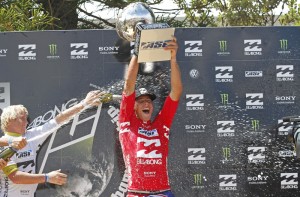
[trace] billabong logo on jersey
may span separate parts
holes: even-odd
[[[88,57],[88,43],[72,43],[70,44],[71,50],[71,59],[87,59]]]
[[[0,49],[0,57],[6,57],[8,50],[9,49]]]
[[[294,66],[292,65],[276,65],[276,70],[277,72],[276,76],[276,80],[281,82],[288,81],[294,81],[294,75],[293,70],[294,72]]]
[[[199,78],[200,73],[199,72],[197,69],[192,69],[192,71],[191,69],[189,73],[191,78],[195,79]]]
[[[149,50],[153,49],[164,48],[166,45],[167,47],[167,42],[171,41],[169,40],[163,40],[165,41],[161,41],[145,42],[141,42],[139,50]]]
[[[261,44],[262,44],[261,39],[250,39],[248,40],[244,40],[244,44],[245,46],[244,50],[244,54],[248,56],[253,56],[262,55],[262,51]]]
[[[281,189],[298,189],[298,173],[282,173],[280,174],[281,180]]]
[[[294,127],[288,122],[283,122],[283,120],[281,119],[278,120],[278,125],[277,129],[278,131],[278,135],[288,135],[289,130],[290,130]]]
[[[187,101],[186,106],[186,110],[192,110],[190,111],[197,110],[204,110],[204,105],[203,101],[204,97],[204,94],[187,94],[186,97]]]
[[[155,137],[159,136],[158,133],[157,129],[150,130],[146,130],[141,127],[138,128],[138,133],[147,137]]]
[[[219,186],[219,190],[227,190],[225,191],[232,190],[237,190],[237,178],[236,174],[232,174],[228,175],[219,175],[219,182],[220,180]]]
[[[21,60],[36,60],[36,44],[25,44],[23,45],[18,45],[19,52],[18,55],[19,56],[18,59]]]
[[[217,136],[220,137],[231,137],[235,136],[235,132],[234,128],[233,128],[235,124],[234,121],[217,121],[217,125],[218,127],[217,132]]]
[[[246,93],[246,109],[261,109],[265,108],[263,106],[263,93]]]
[[[188,160],[188,164],[205,164],[206,162],[206,157],[204,155],[206,151],[205,152],[205,148],[188,148],[188,154],[189,152]]]
[[[249,147],[247,148],[248,154],[248,163],[260,163],[265,162],[265,155],[266,147]]]
[[[233,76],[232,71],[233,73],[233,67],[231,66],[217,66],[215,67],[216,75],[216,80],[214,81],[219,82],[233,82]]]
[[[202,56],[202,40],[198,40],[200,41],[185,41],[185,56]]]
[[[6,82],[2,82],[4,83],[0,83],[0,109],[2,109],[8,106],[10,106],[10,83]]]
[[[245,71],[245,77],[262,77],[263,75],[263,71]]]

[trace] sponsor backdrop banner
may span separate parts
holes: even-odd
[[[236,28],[176,28],[175,33],[180,47],[177,58],[182,72],[184,91],[171,130],[170,140],[169,171],[171,185],[175,196],[181,197],[200,196],[299,196],[299,162],[294,158],[292,145],[287,140],[287,131],[291,128],[291,124],[282,122],[282,116],[299,115],[300,45],[300,27],[238,27]],[[123,76],[127,67],[133,45],[120,39],[114,30],[77,30],[73,31],[12,32],[0,33],[0,108],[14,104],[22,104],[28,108],[30,116],[29,128],[42,125],[63,110],[81,101],[89,90],[101,89],[120,95],[123,87]],[[126,194],[128,180],[126,175],[118,137],[118,124],[119,102],[107,104],[85,111],[48,138],[38,153],[37,172],[43,173],[58,169],[68,174],[68,184],[63,187],[40,183],[35,196],[68,196],[121,197]],[[159,97],[155,102],[156,114],[168,92],[170,65],[168,61],[141,64],[137,85],[151,87]],[[158,45],[149,42],[149,50]]]

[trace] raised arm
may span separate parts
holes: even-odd
[[[167,43],[167,45],[165,48],[165,50],[170,50],[171,54],[170,67],[171,65],[171,87],[170,96],[172,100],[177,101],[179,100],[183,90],[183,87],[182,82],[180,69],[177,62],[176,58],[178,47],[177,41],[175,37],[173,35],[173,40]]]
[[[55,119],[58,124],[61,124],[67,121],[77,114],[77,113],[81,112],[84,108],[88,106],[92,107],[93,106],[97,106],[101,103],[99,99],[102,94],[103,96],[104,92],[101,92],[98,90],[95,91],[92,91],[87,94],[85,99],[81,102],[67,109],[56,116]]]
[[[135,85],[137,77],[139,66],[137,60],[138,60],[137,56],[133,55],[132,57],[125,76],[124,90],[123,91],[127,96],[131,95],[135,90]]]

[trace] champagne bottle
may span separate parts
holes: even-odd
[[[0,158],[4,159],[5,160],[6,160],[12,157],[17,151],[17,150],[11,147],[9,147],[5,149],[0,153]]]
[[[100,100],[102,103],[106,103],[111,101],[120,100],[122,99],[122,96],[120,95],[114,95],[110,93],[107,93],[103,94],[100,98]]]

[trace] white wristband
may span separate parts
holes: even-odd
[[[90,107],[89,103],[88,105],[83,99],[80,103],[84,108],[86,108]]]

